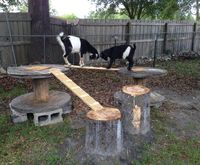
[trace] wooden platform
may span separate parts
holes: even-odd
[[[98,70],[113,71],[117,71],[120,69],[118,68],[112,68],[108,69],[104,67],[100,67],[86,66],[81,66],[83,67],[76,65],[63,65],[67,68],[78,69],[85,69],[94,70]]]

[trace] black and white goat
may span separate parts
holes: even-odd
[[[129,63],[127,69],[130,70],[133,66],[133,57],[136,49],[136,45],[134,43],[132,47],[132,45],[125,44],[123,45],[115,46],[105,50],[100,53],[100,57],[107,61],[109,57],[110,60],[109,63],[107,67],[108,69],[112,67],[112,65],[116,58],[117,59],[126,59],[128,62]]]
[[[62,31],[56,38],[63,51],[63,56],[64,60],[67,65],[71,65],[68,60],[67,58],[70,53],[79,53],[80,61],[79,60],[79,65],[82,66],[84,65],[83,54],[90,53],[91,53],[90,58],[91,59],[98,59],[99,57],[98,51],[86,40],[75,36],[70,35],[66,36]]]

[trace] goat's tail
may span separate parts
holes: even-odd
[[[135,50],[136,48],[136,44],[134,42],[133,47]]]
[[[64,35],[64,32],[60,32],[62,33],[59,33],[59,36],[58,34],[56,38],[59,44],[62,45],[63,43],[61,39],[61,37],[65,36]]]

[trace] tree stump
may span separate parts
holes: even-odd
[[[118,109],[110,108],[104,108],[103,110],[93,111],[88,112],[87,114],[88,120],[86,128],[86,132],[85,149],[87,153],[91,154],[95,154],[105,156],[111,156],[116,155],[120,153],[122,149],[122,142],[123,144],[122,134],[121,121],[119,120],[121,117],[120,111]]]
[[[125,133],[128,133],[133,135],[140,134],[145,134],[150,131],[150,102],[149,104],[150,97],[149,93],[150,91],[149,89],[143,86],[139,85],[132,85],[130,86],[124,86],[122,90],[122,92],[116,92],[114,98],[115,96],[115,101],[117,102],[120,107],[120,110],[122,114],[122,125]]]

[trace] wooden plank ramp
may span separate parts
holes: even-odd
[[[104,107],[98,102],[87,93],[80,87],[69,78],[63,73],[58,69],[54,68],[53,68],[49,70],[52,74],[66,86],[77,96],[87,105],[93,110],[95,111],[102,110]]]
[[[118,68],[112,68],[108,69],[104,67],[100,67],[86,66],[81,66],[83,67],[76,65],[64,65],[65,67],[75,69],[84,69],[95,70],[99,70],[112,71],[117,71],[120,69]]]

